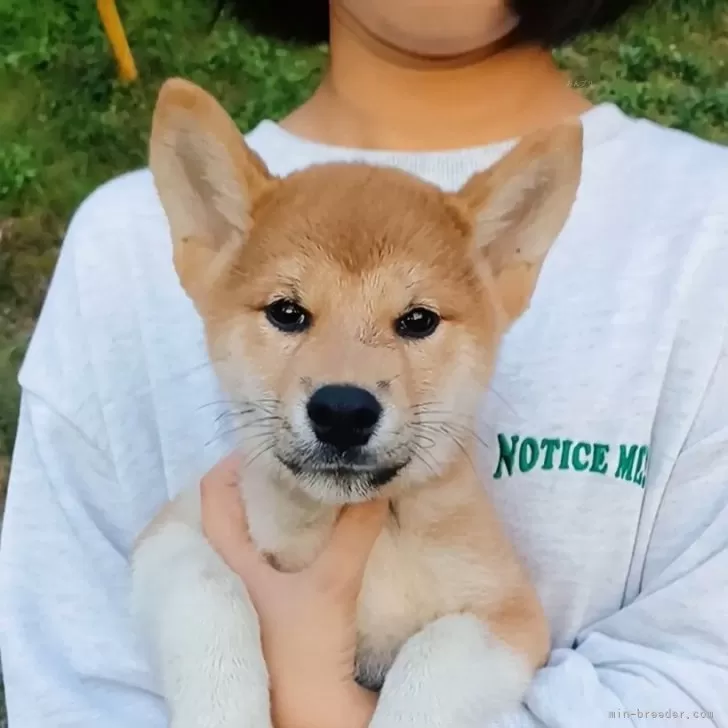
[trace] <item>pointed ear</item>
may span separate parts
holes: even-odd
[[[174,244],[175,265],[183,285],[194,299],[204,280],[207,287],[214,281],[215,274],[223,269],[227,255],[219,256],[220,251],[232,255],[245,241],[252,225],[251,213],[254,202],[274,181],[262,161],[245,144],[242,134],[220,104],[209,94],[192,83],[179,79],[170,79],[163,84],[154,110],[149,154],[151,170],[157,191],[169,223]]]
[[[474,239],[477,251],[489,264],[509,323],[522,314],[528,306],[543,262],[553,242],[564,226],[575,199],[580,179],[583,147],[583,130],[579,119],[525,137],[511,152],[490,169],[473,176],[457,194],[458,201],[465,205],[474,222]]]

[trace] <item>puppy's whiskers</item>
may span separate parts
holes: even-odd
[[[233,425],[218,433],[205,445],[208,446],[220,439],[225,439],[231,436],[236,436],[241,447],[247,442],[267,436],[274,443],[276,433],[282,429],[285,419],[277,413],[280,406],[280,400],[273,398],[261,398],[255,400],[220,402],[215,404],[223,405],[227,404],[228,408],[217,416],[214,421],[215,428],[227,423]]]
[[[211,368],[216,364],[222,363],[223,359],[214,359],[208,358],[203,361],[174,374],[168,380],[175,383],[178,380],[200,371]]]
[[[453,411],[444,406],[443,402],[432,401],[413,405],[410,409],[412,416],[411,428],[414,434],[414,449],[419,457],[420,461],[424,462],[423,454],[426,452],[430,456],[429,469],[434,472],[433,464],[440,470],[447,464],[439,462],[431,451],[435,451],[438,441],[452,443],[465,457],[473,473],[477,475],[478,471],[472,456],[472,446],[480,445],[487,450],[491,449],[489,445],[472,426],[472,417],[457,414]]]
[[[472,439],[486,450],[490,450],[490,445],[485,441],[472,424],[473,418],[468,416],[459,415],[447,408],[440,402],[426,402],[415,405],[410,408],[413,420],[411,424],[414,430],[418,427],[420,431],[428,431],[432,434],[438,434],[452,439],[457,438],[459,446],[465,448],[465,440]]]
[[[267,438],[257,450],[250,454],[248,458],[244,461],[243,465],[244,469],[249,467],[257,460],[261,457],[274,449],[275,445],[275,440],[272,438]]]
[[[423,464],[431,474],[433,477],[437,477],[437,466],[438,464],[435,458],[429,453],[427,448],[422,445],[422,439],[429,440],[431,447],[435,445],[434,441],[428,438],[423,438],[420,436],[415,436],[411,444],[411,450],[412,458]],[[431,463],[427,458],[428,455],[430,457]]]

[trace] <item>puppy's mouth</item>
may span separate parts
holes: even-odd
[[[332,485],[345,491],[354,491],[373,490],[381,488],[393,481],[408,464],[409,460],[394,463],[380,464],[368,462],[363,458],[339,457],[305,457],[285,456],[278,453],[277,460],[299,480],[329,481]]]

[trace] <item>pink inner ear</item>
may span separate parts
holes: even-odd
[[[580,125],[575,128],[568,124],[565,128],[552,132],[552,138],[529,144],[526,140],[489,171],[475,176],[464,188],[472,205],[474,200],[480,206],[475,212],[475,243],[482,246],[496,276],[511,266],[532,265],[539,268],[568,218],[575,199],[581,175],[582,139]]]
[[[271,177],[264,163],[247,145],[240,131],[222,106],[208,93],[198,86],[182,79],[170,79],[161,88],[154,114],[151,147],[151,167],[161,191],[167,191],[170,197],[176,192],[181,193],[183,187],[171,172],[173,168],[181,166],[187,181],[188,192],[180,196],[189,198],[194,195],[208,215],[238,229],[247,229],[249,225],[248,213],[252,200],[256,198],[270,181]],[[171,152],[179,159],[176,165],[164,160],[165,155]],[[213,219],[203,224],[219,227]]]

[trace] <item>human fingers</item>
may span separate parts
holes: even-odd
[[[250,538],[244,506],[238,486],[239,482],[240,457],[236,452],[218,462],[202,479],[200,485],[202,521],[204,534],[213,547],[232,570],[246,580],[264,563]]]
[[[351,505],[342,509],[328,544],[313,564],[311,570],[327,587],[358,594],[368,559],[375,542],[381,532],[389,510],[389,502],[385,500],[374,500],[366,503]]]

